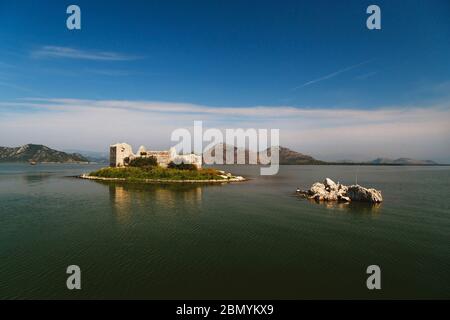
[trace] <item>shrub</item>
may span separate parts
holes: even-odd
[[[172,161],[168,164],[168,168],[171,169],[186,170],[195,171],[197,170],[197,166],[193,164],[187,164],[183,163],[177,164]]]
[[[141,157],[135,158],[130,161],[129,162],[129,166],[134,167],[155,167],[158,165],[156,157],[152,156],[148,157]]]

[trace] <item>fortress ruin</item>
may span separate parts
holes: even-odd
[[[202,166],[202,156],[194,154],[180,155],[177,154],[176,150],[172,147],[168,150],[164,151],[160,151],[146,150],[144,146],[141,146],[138,150],[136,154],[133,153],[132,148],[129,144],[125,143],[118,143],[110,146],[110,167],[123,167],[127,166],[130,161],[137,158],[144,157],[155,157],[159,166],[167,167],[170,162],[173,162],[177,164],[183,163],[188,164],[194,164],[199,170]]]

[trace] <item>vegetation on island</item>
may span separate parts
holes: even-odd
[[[185,163],[176,164],[172,161],[168,164],[168,168],[171,169],[188,170],[192,171],[196,171],[197,169],[196,165],[195,164]]]
[[[130,161],[129,158],[125,158],[125,163],[132,167],[149,168],[155,167],[159,165],[158,164],[156,157],[152,156],[148,157],[141,157],[135,158]]]
[[[209,168],[205,169],[197,169],[195,165],[183,164],[176,164],[172,163],[166,168],[156,165],[152,165],[145,161],[140,162],[135,162],[124,168],[112,168],[114,167],[103,168],[97,171],[90,173],[89,176],[105,178],[115,178],[124,179],[128,181],[157,180],[165,180],[169,181],[174,180],[227,180],[228,178],[221,172],[217,170]]]

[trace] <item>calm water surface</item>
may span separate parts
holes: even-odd
[[[260,177],[256,167],[233,166],[227,170],[253,178],[249,182],[224,185],[200,186],[196,185],[174,186],[127,184],[108,184],[69,177],[100,167],[95,165],[52,165],[0,164],[0,298],[290,298],[450,298],[450,212],[449,197],[450,167],[410,167],[368,166],[359,168],[358,183],[382,190],[385,202],[378,206],[350,204],[330,205],[314,203],[294,196],[295,187],[306,188],[315,181],[329,177],[346,184],[354,183],[357,166],[283,166],[278,176]],[[82,268],[82,290],[77,292],[66,290],[66,267],[73,263]],[[378,264],[382,271],[382,290],[375,292],[366,289],[366,266]]]

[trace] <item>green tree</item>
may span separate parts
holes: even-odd
[[[148,157],[141,157],[135,158],[129,161],[129,166],[134,167],[154,167],[158,166],[158,163],[156,157],[152,156]]]
[[[188,164],[184,163],[176,164],[172,161],[168,164],[168,168],[170,169],[187,170],[193,171],[197,170],[197,166],[193,164]]]

